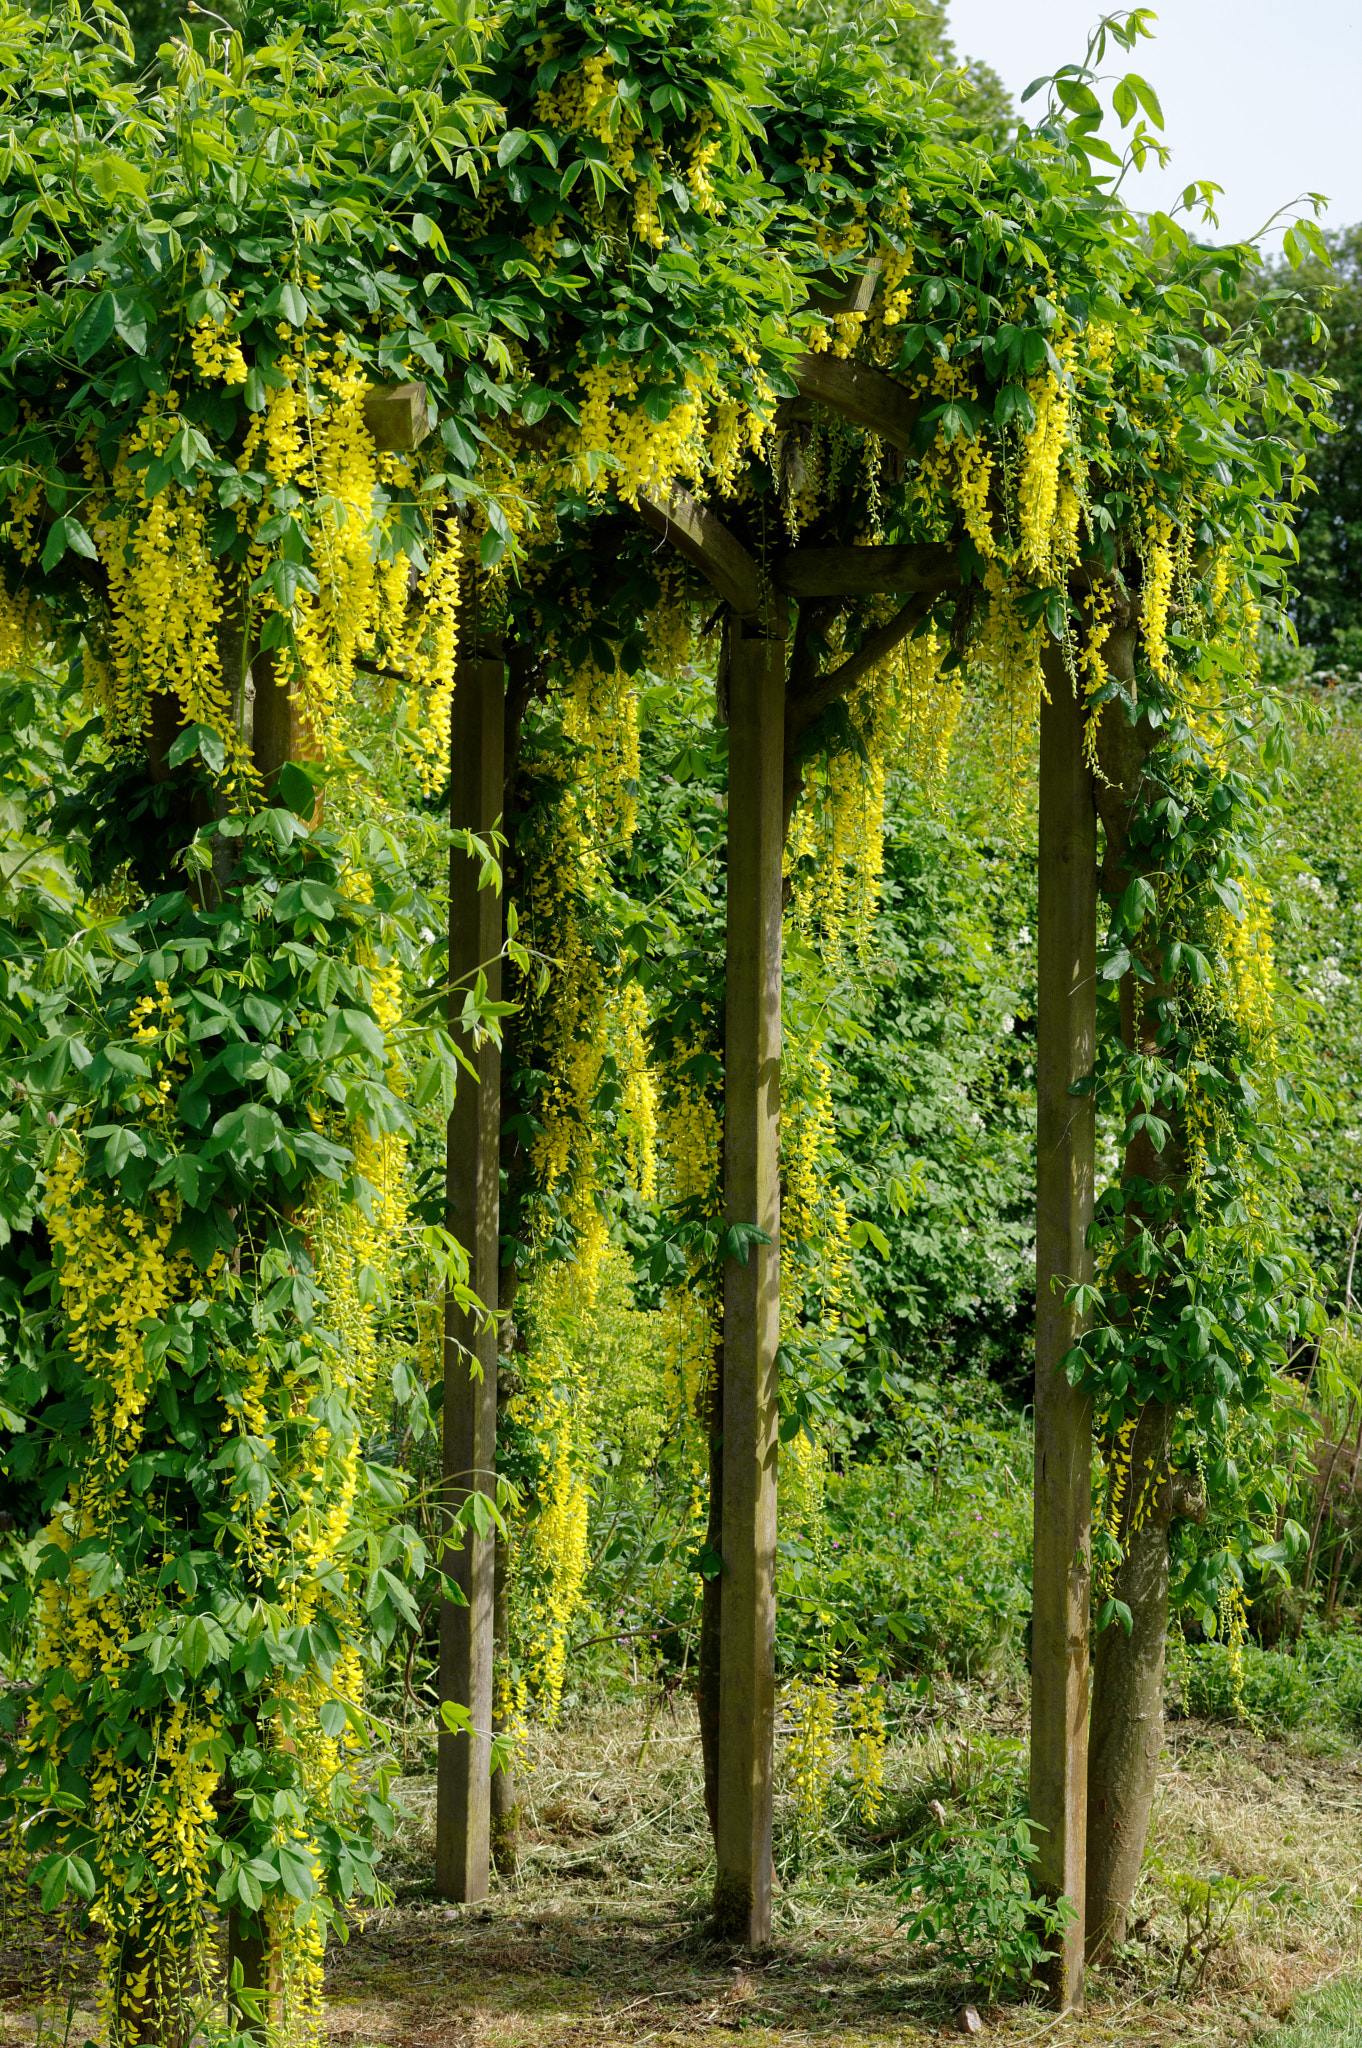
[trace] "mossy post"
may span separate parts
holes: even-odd
[[[781,1021],[782,818],[784,755],[785,644],[778,619],[730,616],[728,638],[729,765],[724,1160],[725,1225],[756,1227],[765,1240],[748,1242],[724,1267],[722,1581],[720,1624],[720,1702],[717,1761],[715,1918],[720,1931],[757,1948],[770,1938],[771,1888],[779,1302],[779,1126]]]
[[[463,1903],[483,1899],[489,1888],[495,1541],[470,1531],[444,1565],[467,1604],[445,1601],[440,1616],[440,1695],[469,1709],[473,1734],[440,1731],[435,1882],[441,1895]],[[469,1254],[469,1283],[482,1302],[497,1303],[499,1274],[500,1053],[493,1041],[467,1051],[477,1070],[477,1085],[461,1075],[448,1128],[447,1207],[449,1228]],[[446,1309],[443,1426],[444,1505],[447,1516],[456,1513],[472,1491],[495,1491],[497,1368],[496,1332],[449,1304]],[[460,661],[451,710],[451,825],[485,835],[495,825],[503,809],[505,692],[502,649],[490,642]],[[482,969],[492,1001],[501,1000],[502,914],[500,896],[480,885],[480,862],[456,848],[451,855],[449,915],[450,1021],[460,1017],[463,990]]]
[[[1080,2010],[1083,2002],[1089,1614],[1091,1563],[1091,1407],[1089,1398],[1073,1389],[1061,1365],[1082,1325],[1064,1299],[1067,1286],[1092,1278],[1088,1235],[1095,1203],[1095,1122],[1093,1093],[1071,1091],[1093,1075],[1096,1033],[1096,810],[1092,775],[1085,758],[1083,712],[1058,645],[1050,644],[1043,666],[1048,695],[1040,716],[1037,1118],[1037,1294],[1030,1814],[1037,1826],[1035,1884],[1050,1899],[1067,1896],[1079,1916],[1059,1942],[1050,1984],[1060,2010]]]

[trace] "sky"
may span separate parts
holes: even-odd
[[[1151,82],[1161,102],[1174,159],[1167,172],[1150,167],[1122,187],[1137,208],[1166,208],[1191,179],[1209,178],[1224,187],[1218,239],[1240,239],[1254,234],[1280,206],[1306,191],[1323,191],[1332,201],[1324,225],[1338,228],[1362,221],[1362,0],[1162,0],[1152,40],[1141,40],[1131,54],[1109,47],[1103,71],[1135,70]],[[951,34],[960,55],[987,61],[1016,99],[1036,76],[1083,57],[1089,30],[1112,0],[950,0]],[[1112,116],[1103,132],[1113,142],[1118,125]],[[1269,240],[1279,247],[1280,227]]]

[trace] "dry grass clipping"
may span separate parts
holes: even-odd
[[[434,1780],[424,1775],[405,1781],[408,1814],[387,1861],[395,1905],[370,1916],[328,1954],[326,2042],[342,2048],[526,2048],[679,2042],[739,2033],[754,2048],[887,2048],[952,2035],[965,1988],[907,1949],[895,1926],[901,1908],[883,1880],[896,1841],[943,1789],[984,1802],[1022,1768],[1025,1702],[957,1687],[911,1705],[891,1732],[885,1816],[868,1832],[849,1820],[850,1787],[819,1842],[801,1842],[783,1791],[777,1807],[777,1891],[773,1947],[755,1959],[708,1940],[704,1925],[711,1866],[693,1710],[682,1700],[646,1718],[633,1700],[580,1713],[561,1729],[531,1731],[520,1876],[479,1907],[450,1907],[432,1898]],[[987,2033],[1014,2048],[1167,2048],[1174,2042],[1221,2048],[1254,2038],[1288,2010],[1293,1996],[1356,1958],[1362,1878],[1362,1753],[1314,1730],[1271,1743],[1242,1731],[1182,1721],[1171,1725],[1133,1940],[1116,1967],[1091,1978],[1087,2016],[1061,2022],[1034,2003],[985,2012]],[[1184,1931],[1172,1894],[1177,1872],[1215,1870],[1242,1880],[1247,1891],[1196,1999],[1169,1998]],[[0,1949],[0,2040],[33,2042],[43,1996],[35,1928]],[[77,2047],[95,2032],[87,1969],[71,2002],[45,2010],[45,2039]]]

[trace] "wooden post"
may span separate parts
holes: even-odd
[[[475,1733],[439,1732],[436,1856],[436,1889],[447,1898],[468,1903],[488,1896],[490,1842],[490,1757],[493,1681],[494,1539],[467,1534],[460,1550],[444,1562],[468,1604],[442,1603],[440,1638],[440,1696],[469,1708]],[[482,1302],[494,1308],[498,1302],[499,1242],[500,1053],[486,1041],[472,1057],[479,1073],[476,1087],[461,1074],[448,1127],[447,1194],[449,1228],[469,1253],[471,1286]],[[446,1302],[443,1425],[444,1506],[451,1515],[473,1490],[495,1491],[497,1335]],[[451,713],[451,824],[485,834],[503,813],[505,668],[499,648],[460,661]],[[479,863],[456,849],[450,857],[449,976],[454,986],[484,969],[491,1000],[501,999],[502,902],[493,889],[479,889]],[[462,1006],[462,988],[455,988],[450,1009],[456,1017]]]
[[[236,2032],[252,2037],[265,2048],[272,2031],[279,2028],[284,2014],[278,1945],[262,1906],[253,1921],[253,1931],[247,1932],[247,1920],[240,1908],[232,1907],[228,1915],[227,1948],[228,2007]],[[232,1981],[237,1963],[241,1968],[241,1988],[260,2002],[253,2015],[239,1996],[233,1996]]]
[[[770,1936],[774,1680],[779,1244],[778,1140],[781,1025],[782,832],[785,674],[785,642],[733,617],[729,637],[729,763],[724,1171],[725,1222],[758,1226],[771,1242],[751,1245],[745,1263],[730,1257],[724,1267],[723,1487],[715,1917],[721,1932],[760,1947]]]
[[[1096,1024],[1096,818],[1093,779],[1083,755],[1083,715],[1058,647],[1051,642],[1043,665],[1050,698],[1040,717],[1037,1117],[1037,1286],[1030,1814],[1037,1825],[1036,1888],[1053,1899],[1066,1894],[1079,1916],[1056,1953],[1051,1982],[1060,2010],[1079,2010],[1083,2001],[1089,1615],[1091,1555],[1091,1412],[1089,1399],[1071,1389],[1060,1363],[1084,1326],[1063,1301],[1064,1285],[1092,1277],[1087,1238],[1094,1205],[1095,1127],[1093,1094],[1069,1091],[1093,1071]]]

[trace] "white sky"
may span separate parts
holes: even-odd
[[[1323,225],[1340,228],[1362,220],[1362,0],[1161,0],[1153,40],[1141,39],[1131,54],[1109,47],[1102,71],[1135,71],[1147,78],[1160,98],[1173,159],[1168,172],[1151,167],[1122,188],[1139,209],[1167,208],[1187,181],[1208,177],[1224,187],[1218,238],[1235,239],[1254,234],[1280,205],[1309,190],[1323,191],[1332,201]],[[951,31],[958,53],[990,63],[1016,100],[1035,76],[1083,59],[1090,29],[1113,0],[950,0]],[[1110,115],[1103,133],[1115,148],[1119,125]],[[1023,111],[1034,115],[1043,98],[1038,94]],[[1110,86],[1100,95],[1110,107]]]

